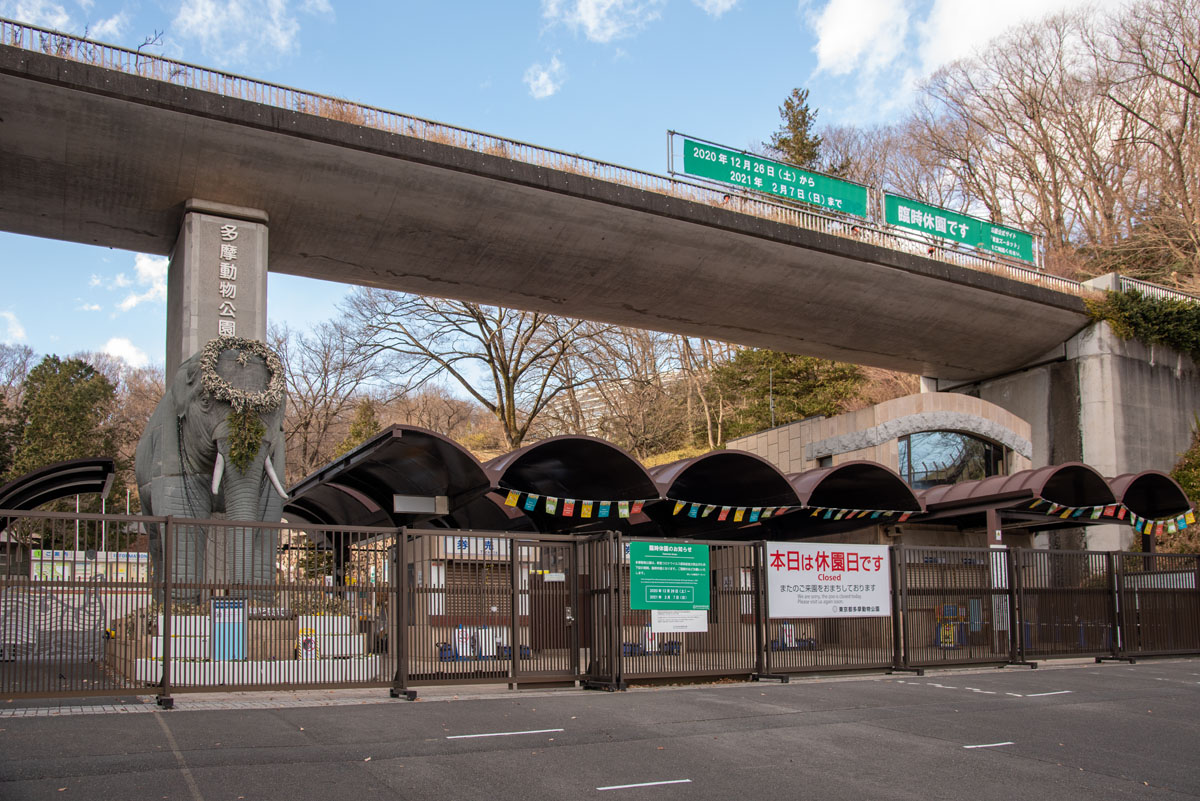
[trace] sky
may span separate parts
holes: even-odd
[[[336,0],[0,0],[0,16],[135,49],[149,39],[151,53],[656,173],[667,173],[667,130],[674,130],[737,148],[755,149],[780,126],[779,107],[794,87],[806,87],[819,125],[868,125],[898,120],[909,110],[920,82],[940,66],[976,52],[1009,26],[1082,5],[1116,9],[1118,0],[1011,0],[996,4],[964,0],[465,0],[457,2],[340,2]],[[0,273],[7,289],[0,296],[0,342],[27,345],[39,354],[110,353],[137,367],[164,363],[166,258],[0,233]],[[268,319],[302,331],[333,316],[350,287],[272,273],[268,288]]]

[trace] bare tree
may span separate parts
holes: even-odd
[[[347,301],[346,312],[357,327],[357,336],[373,353],[394,355],[406,390],[412,391],[441,378],[450,378],[498,419],[510,448],[519,447],[544,409],[566,389],[592,381],[590,376],[564,376],[563,365],[570,355],[590,346],[590,339],[606,327],[546,314],[367,288],[356,290]]]
[[[369,353],[359,347],[344,324],[331,322],[316,326],[308,335],[282,327],[273,327],[269,335],[285,366],[288,395],[285,434],[288,447],[287,472],[289,481],[299,480],[334,457],[338,445],[346,435],[349,421],[359,397],[380,374],[380,364]]]

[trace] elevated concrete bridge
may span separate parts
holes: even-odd
[[[956,382],[1004,374],[1053,352],[1088,323],[1076,284],[959,253],[927,258],[890,233],[746,198],[731,198],[666,178],[87,42],[0,22],[0,107],[0,230],[164,255],[173,251],[189,199],[263,210],[270,226],[270,271],[589,318],[883,366]]]

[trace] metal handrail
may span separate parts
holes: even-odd
[[[1184,292],[1126,276],[1119,276],[1119,288],[1121,292],[1137,291],[1144,295],[1165,299],[1179,300],[1192,303],[1200,302],[1200,298]]]
[[[502,137],[276,84],[100,42],[0,17],[0,43],[11,46],[292,111],[305,113],[510,159],[708,205],[825,234],[860,240],[891,250],[912,253],[968,269],[995,274],[1069,294],[1082,295],[1086,289],[1078,282],[980,253],[962,251],[947,243],[936,243],[893,227],[864,220],[850,220],[715,188]]]

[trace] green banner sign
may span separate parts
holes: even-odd
[[[807,172],[787,164],[684,138],[684,174],[734,185],[742,188],[812,204],[827,210],[865,217],[867,212],[867,191],[865,187],[820,174]]]
[[[977,248],[1033,263],[1033,235],[906,198],[885,194],[885,219],[888,224],[955,241]]]
[[[705,545],[682,543],[662,543],[630,542],[629,547],[630,569],[630,609],[635,610],[708,610],[710,606],[710,592],[709,547]]]

